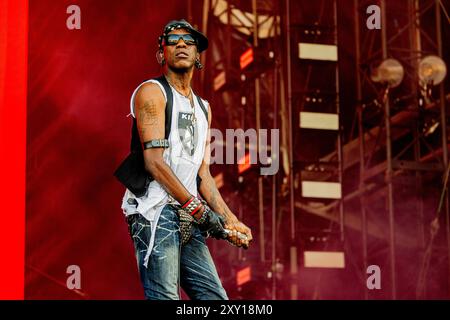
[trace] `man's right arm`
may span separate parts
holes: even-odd
[[[142,143],[152,140],[165,138],[165,99],[158,85],[153,83],[142,84],[136,95],[134,103],[136,120],[140,137]],[[192,197],[188,191],[175,175],[169,166],[164,162],[163,155],[164,148],[152,148],[144,150],[144,156],[145,168],[160,185],[176,200],[182,205]]]

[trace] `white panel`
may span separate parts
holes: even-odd
[[[299,43],[299,58],[302,59],[320,60],[329,61],[338,61],[338,51],[337,46],[333,45],[314,44],[310,43]]]
[[[344,252],[338,252],[316,251],[304,251],[304,266],[310,268],[338,268],[342,269],[345,268],[345,257]]]
[[[334,130],[338,130],[339,126],[339,119],[337,114],[324,113],[308,112],[300,112],[300,128],[315,129]]]
[[[341,199],[341,184],[336,182],[326,182],[306,181],[302,181],[302,196],[305,197],[319,198],[334,199]]]

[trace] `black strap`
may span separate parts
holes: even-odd
[[[172,115],[173,103],[173,94],[169,84],[166,79],[164,75],[160,76],[160,77],[153,79],[158,81],[163,87],[165,91],[167,99],[165,110],[165,139],[168,139],[170,134],[171,126]]]
[[[203,103],[201,98],[198,96],[196,96],[199,104],[205,115],[207,123],[209,123],[208,114],[208,110]],[[197,182],[197,188],[200,189],[200,185],[202,181],[201,177],[197,174],[196,180]]]
[[[208,111],[204,104],[203,105],[202,99],[198,96],[196,96],[199,104],[205,115],[207,122],[208,124]]]

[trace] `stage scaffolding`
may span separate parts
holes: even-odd
[[[303,260],[297,255],[304,250],[302,231],[309,235],[317,231],[309,228],[302,228],[299,219],[305,212],[301,206],[311,201],[311,196],[302,196],[302,181],[332,181],[342,187],[342,152],[341,129],[339,121],[339,77],[337,61],[317,61],[313,58],[304,59],[300,64],[298,44],[293,39],[315,44],[326,44],[337,48],[337,7],[334,1],[330,15],[324,1],[317,10],[310,10],[311,15],[306,24],[296,20],[292,12],[305,9],[296,2],[284,1],[254,1],[250,2],[214,0],[204,2],[204,29],[215,34],[211,39],[207,68],[213,76],[202,80],[206,91],[221,78],[224,84],[208,94],[227,107],[226,117],[228,121],[224,128],[257,128],[279,128],[281,137],[280,173],[270,177],[257,176],[257,185],[259,262],[268,265],[271,283],[271,298],[277,298],[277,274],[280,264],[280,258],[277,249],[281,239],[288,252],[283,262],[289,266],[289,298],[298,299],[298,272]],[[335,116],[338,123],[336,129],[302,128],[299,122],[301,112],[311,115],[312,108],[325,114]],[[315,148],[316,141],[308,139],[313,135],[330,139],[330,130],[333,137],[326,150],[330,152],[336,150],[338,155],[328,160],[321,160],[318,152],[302,158],[303,151]],[[341,204],[336,212],[337,220],[331,223],[338,226],[337,231],[328,224],[321,232],[340,241],[344,241],[344,208]],[[239,56],[252,47],[255,61],[247,68],[239,69]],[[245,254],[240,253],[238,259],[245,259]],[[309,76],[299,78],[305,71]],[[324,78],[323,72],[333,75]],[[242,207],[237,200],[236,207]],[[297,150],[299,142],[302,146]]]
[[[228,121],[217,125],[223,132],[227,128],[280,128],[280,171],[275,176],[265,177],[250,173],[239,174],[232,168],[229,177],[239,176],[239,181],[227,181],[235,190],[227,199],[241,217],[252,213],[245,210],[246,203],[252,201],[251,193],[243,197],[244,184],[254,178],[255,201],[258,205],[253,214],[257,222],[258,255],[253,257],[242,251],[226,258],[258,264],[264,271],[264,277],[271,285],[267,298],[277,299],[279,265],[289,265],[289,276],[284,278],[290,285],[288,298],[298,299],[298,273],[304,261],[297,255],[306,248],[309,236],[315,232],[347,255],[358,255],[359,274],[361,292],[366,299],[374,297],[366,288],[367,267],[375,263],[387,268],[382,277],[390,277],[387,281],[391,299],[402,298],[398,285],[398,248],[416,251],[421,264],[415,271],[414,286],[417,298],[427,298],[427,270],[439,267],[428,263],[434,254],[450,255],[449,208],[446,193],[439,220],[444,228],[446,243],[444,248],[429,236],[430,226],[429,201],[440,202],[439,193],[432,199],[424,197],[428,182],[442,190],[442,180],[448,167],[447,115],[446,110],[450,97],[445,91],[444,82],[426,97],[418,84],[417,71],[419,60],[430,53],[442,57],[442,29],[445,8],[439,0],[387,1],[352,0],[344,2],[353,6],[355,77],[354,114],[343,114],[339,99],[339,62],[318,62],[311,59],[298,59],[298,42],[305,42],[338,46],[338,10],[343,1],[296,2],[288,0],[274,1],[204,0],[202,29],[210,36],[210,49],[207,53],[207,73],[200,80],[206,94],[227,110],[213,109],[216,116],[221,114]],[[371,70],[387,57],[398,59],[406,70],[401,87],[390,90],[370,80]],[[338,127],[335,131],[300,128],[299,113],[312,110],[337,115]],[[331,199],[303,196],[302,181],[336,182],[340,186],[341,196]],[[381,8],[382,29],[378,31],[370,30],[366,27],[367,7],[376,4]],[[254,60],[249,68],[239,69],[239,57],[249,48],[253,48]],[[349,230],[360,234],[361,252],[351,252],[347,235]],[[302,220],[311,216],[328,221],[327,227],[320,226],[320,230],[303,226]],[[439,121],[439,132],[424,136],[429,121]],[[352,128],[342,128],[342,116],[354,117]],[[213,90],[215,81],[222,72],[226,76],[223,86]],[[280,251],[280,241],[290,248],[285,256]],[[450,263],[447,257],[447,274],[450,288]],[[311,298],[319,298],[319,293],[315,292]],[[292,12],[308,12],[302,16]],[[318,147],[318,140],[327,142]],[[403,203],[401,198],[414,200]],[[321,103],[312,104],[312,98]],[[404,6],[398,11],[400,1]]]
[[[418,66],[420,59],[429,54],[434,54],[442,57],[441,20],[442,10],[440,1],[405,1],[405,10],[392,10],[392,2],[384,0],[380,1],[382,26],[381,33],[369,32],[365,27],[364,21],[366,17],[364,10],[371,2],[354,0],[355,18],[355,40],[357,71],[355,75],[357,80],[358,121],[359,135],[357,144],[350,142],[344,149],[347,156],[353,151],[352,147],[357,146],[359,155],[359,184],[358,189],[361,214],[361,224],[363,248],[363,273],[369,264],[371,254],[367,245],[368,230],[367,225],[367,211],[371,211],[370,198],[378,197],[385,198],[389,230],[388,234],[391,299],[398,299],[397,277],[398,271],[396,250],[402,241],[396,231],[396,219],[403,219],[401,210],[407,210],[401,200],[394,196],[401,186],[393,184],[398,177],[413,176],[414,187],[408,189],[415,201],[417,216],[410,215],[410,219],[417,219],[418,233],[416,247],[423,250],[422,259],[426,258],[425,251],[429,240],[426,233],[428,230],[424,213],[424,206],[422,194],[424,186],[423,175],[444,176],[448,164],[447,120],[443,82],[439,88],[439,99],[435,101],[425,98],[418,84]],[[394,58],[400,61],[405,68],[406,74],[402,85],[406,90],[390,91],[384,88],[375,87],[369,78],[368,64],[388,58]],[[436,114],[430,113],[432,109],[438,109],[441,132],[440,143],[433,143],[427,139],[425,116],[431,115],[431,119]],[[365,123],[365,110],[371,107],[366,104],[375,93],[377,102],[384,113],[380,118],[379,125],[367,127]],[[424,290],[424,270],[420,270],[417,286],[417,298],[423,298]],[[449,222],[448,197],[446,197],[443,212],[448,241]],[[422,18],[431,12],[435,15],[435,29],[424,24],[434,20]],[[392,21],[401,21],[405,24],[394,28]],[[404,235],[407,239],[415,236],[410,233]],[[381,149],[384,156],[376,158]],[[380,175],[384,175],[384,179],[375,179]],[[346,163],[347,168],[354,163]],[[437,196],[434,201],[440,201]],[[369,295],[366,289],[365,296]],[[394,203],[398,199],[399,204]]]

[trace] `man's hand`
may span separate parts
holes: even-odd
[[[251,229],[241,222],[236,218],[234,219],[228,219],[225,223],[225,229],[232,231],[228,234],[227,240],[233,244],[239,247],[244,247],[242,248],[247,249],[249,247],[250,243],[253,239],[251,231]],[[238,232],[246,236],[246,239],[241,239],[243,238],[239,237]]]
[[[224,228],[224,220],[221,216],[217,214],[204,204],[204,213],[201,214],[206,214],[206,218],[204,222],[199,224],[199,228],[202,232],[206,232],[212,237],[218,239],[227,239],[227,234]]]

